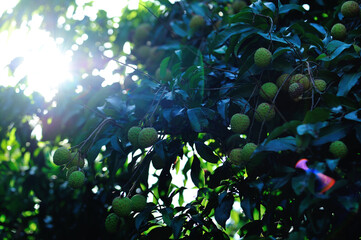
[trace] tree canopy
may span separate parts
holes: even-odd
[[[336,239],[356,239],[360,238],[361,166],[360,152],[361,134],[360,98],[361,56],[361,16],[359,3],[352,1],[245,1],[241,0],[193,1],[141,1],[136,5],[130,1],[116,14],[98,7],[99,1],[40,1],[21,0],[11,9],[0,16],[0,32],[12,37],[18,29],[33,31],[34,22],[39,22],[38,27],[50,35],[60,52],[70,57],[71,79],[60,84],[54,97],[47,99],[36,91],[28,93],[31,82],[27,73],[16,84],[0,86],[0,238],[5,239]],[[16,77],[24,63],[24,56],[20,54],[6,64],[6,82]],[[66,69],[61,69],[47,80],[51,80]],[[58,64],[49,55],[48,64]]]

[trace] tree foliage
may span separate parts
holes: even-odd
[[[141,1],[137,9],[124,8],[122,16],[109,18],[105,10],[99,10],[95,17],[74,18],[74,12],[91,6],[92,2],[80,5],[68,0],[40,2],[20,0],[14,10],[1,16],[2,31],[18,27],[36,15],[43,16],[42,27],[56,37],[65,39],[60,47],[65,51],[73,48],[72,69],[74,81],[64,83],[51,104],[35,93],[27,97],[19,86],[12,88],[0,87],[1,117],[0,234],[1,238],[58,239],[88,238],[93,239],[123,238],[135,239],[233,239],[237,236],[246,239],[353,239],[361,236],[357,225],[361,219],[359,208],[361,184],[360,145],[361,141],[360,86],[361,69],[360,65],[361,17],[344,17],[341,11],[342,1],[252,1],[238,9],[235,1]],[[87,161],[83,170],[87,179],[81,189],[73,190],[67,185],[67,169],[55,167],[51,159],[52,152],[60,146],[67,146]],[[149,198],[144,210],[123,217],[117,233],[107,233],[104,224],[115,197],[134,196],[138,191]],[[128,131],[132,126],[156,128],[158,135],[156,143],[149,148],[140,149],[128,140]],[[307,158],[309,167],[336,180],[336,184],[324,193],[319,192],[320,179],[316,173],[294,168],[301,158]],[[115,62],[118,66],[113,73],[119,75],[119,81],[108,86],[101,86],[105,79],[96,72]],[[250,124],[245,132],[233,132],[230,127],[231,117],[239,113],[249,116]],[[348,151],[346,157],[338,158],[329,151],[330,144],[339,140],[346,144]],[[254,52],[263,47],[272,53],[271,63],[255,64]],[[35,116],[40,120],[43,138],[37,141],[32,134],[33,128],[29,120]],[[331,31],[335,23],[342,23],[347,29],[346,38],[336,40]],[[239,165],[229,161],[230,151],[239,147],[243,150]],[[270,82],[278,84],[274,97],[261,97],[269,94],[260,86]],[[186,182],[191,182],[196,190],[195,197],[188,202]],[[287,90],[290,83],[299,83],[301,89],[290,95]],[[254,143],[258,148],[245,151],[247,143]],[[155,170],[152,163],[156,158],[163,163]],[[319,89],[320,78],[327,86]],[[276,80],[283,74],[289,74],[281,81]],[[86,41],[76,41],[86,35]],[[16,69],[10,63],[9,71]],[[80,85],[83,92],[75,91]]]

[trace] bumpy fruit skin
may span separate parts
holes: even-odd
[[[140,45],[145,43],[147,40],[149,36],[151,28],[152,28],[150,24],[146,23],[142,23],[144,24],[140,24],[136,29],[134,35],[134,41],[136,45]]]
[[[302,97],[304,90],[304,88],[302,84],[300,83],[292,83],[289,87],[289,88],[288,92],[290,96],[292,99],[296,99]]]
[[[114,213],[110,213],[107,217],[105,221],[105,227],[106,231],[110,233],[114,233],[117,232],[118,228],[119,220],[120,218]]]
[[[341,40],[341,41],[345,39],[346,37],[346,28],[343,24],[339,23],[338,23],[334,25],[333,26],[331,29],[331,34],[333,38],[337,40]]]
[[[232,7],[233,13],[237,13],[245,7],[247,6],[247,3],[245,1],[241,0],[236,0],[232,3]]]
[[[257,145],[253,143],[248,143],[242,148],[241,155],[242,161],[246,161],[245,162],[249,161],[251,156],[257,147]]]
[[[138,140],[138,144],[139,142],[140,147],[144,148],[152,146],[158,139],[158,135],[156,129],[155,129],[151,127],[149,127],[142,129],[139,133]]]
[[[189,25],[192,30],[196,30],[204,26],[205,25],[205,21],[203,17],[199,15],[194,15],[191,19]]]
[[[260,95],[263,99],[268,100],[272,100],[275,96],[278,90],[278,89],[277,85],[271,82],[269,82],[262,85],[260,91]]]
[[[292,76],[290,80],[290,85],[294,83],[301,83],[303,85],[304,89],[304,90],[308,90],[309,89],[311,85],[310,81],[307,76],[306,76],[302,74],[297,74],[293,76]]]
[[[250,120],[248,116],[244,114],[236,113],[238,114],[234,114],[231,118],[230,124],[231,126],[231,130],[236,133],[244,133],[248,128],[250,124]]]
[[[163,169],[165,165],[164,161],[158,154],[154,154],[152,158],[152,163],[154,168],[158,170],[161,169]]]
[[[146,197],[140,194],[135,194],[131,199],[131,206],[133,211],[138,212],[139,212],[145,209],[147,203],[146,201]]]
[[[70,168],[75,166],[81,168],[83,168],[85,164],[85,162],[84,158],[82,158],[79,154],[75,153],[71,153],[71,161],[68,165],[67,167]]]
[[[268,121],[272,120],[275,116],[275,111],[273,107],[270,104],[266,103],[262,103],[256,108],[255,113],[255,118],[258,122],[262,122],[263,120]]]
[[[348,149],[346,145],[341,141],[334,141],[336,142],[332,142],[329,147],[329,151],[336,157],[339,158],[343,158],[347,155],[348,151]]]
[[[79,171],[75,171],[70,174],[68,179],[69,185],[73,188],[79,188],[83,185],[85,180],[85,176],[83,172]]]
[[[290,82],[289,74],[285,73],[283,74],[277,78],[276,83],[276,84],[279,89],[282,86],[282,89],[282,90],[287,91],[289,86],[289,80]],[[283,84],[283,81],[284,82],[286,83]],[[286,80],[287,78],[287,82]],[[282,85],[284,86],[281,85],[284,84]]]
[[[242,159],[241,155],[242,149],[240,148],[234,148],[236,149],[232,149],[229,155],[229,160],[232,164],[237,165],[241,164],[242,163]]]
[[[78,170],[78,167],[76,166],[74,166],[68,169],[66,174],[66,178],[70,178],[68,177],[72,174],[70,173],[74,173],[73,172]]]
[[[160,74],[160,68],[157,69],[155,74],[156,78],[157,79],[161,80],[161,81],[166,83],[167,82],[171,81],[172,79],[172,74],[170,70],[168,69],[166,69],[166,73],[165,76],[162,77]]]
[[[112,202],[112,206],[113,210],[117,215],[121,217],[125,217],[129,215],[132,210],[131,201],[129,198],[125,197],[124,198],[116,197],[118,198],[114,198]]]
[[[344,16],[350,18],[359,16],[360,12],[360,9],[358,3],[354,1],[347,1],[343,3],[341,7],[341,12],[343,15]]]
[[[138,139],[139,134],[142,129],[140,128],[142,127],[138,127],[135,126],[131,127],[128,131],[128,139],[131,144],[135,147],[138,147],[139,146]]]
[[[317,90],[321,91],[321,92],[325,90],[327,85],[325,81],[321,79],[316,79],[314,82],[315,86],[317,89]]]
[[[59,165],[57,166],[63,165],[69,162],[71,155],[70,151],[66,148],[64,147],[60,147],[54,152],[53,156],[53,160],[54,164]]]
[[[254,60],[255,64],[259,67],[264,67],[268,66],[271,62],[272,58],[272,54],[268,49],[264,48],[260,48],[258,49],[257,49],[254,55]]]

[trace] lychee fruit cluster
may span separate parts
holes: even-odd
[[[255,111],[255,117],[256,121],[260,122],[264,121],[268,121],[272,120],[275,116],[275,112],[274,107],[267,103],[262,103],[260,104],[259,104]]]
[[[347,1],[343,3],[341,7],[341,11],[342,15],[348,18],[351,18],[359,16],[360,12],[359,4],[357,2],[353,1]]]
[[[63,165],[69,162],[71,158],[71,154],[69,150],[68,149],[64,147],[60,147],[54,152],[53,156],[53,160],[54,164],[59,165],[57,166]]]
[[[74,171],[69,175],[68,180],[70,186],[75,189],[80,187],[83,186],[85,180],[85,176],[83,172],[81,171]]]
[[[190,19],[189,25],[192,30],[196,30],[204,26],[205,25],[205,21],[203,17],[199,15],[194,15],[193,17],[192,15],[191,21]]]
[[[133,146],[135,147],[146,148],[151,146],[157,142],[158,138],[158,134],[155,128],[151,127],[142,128],[138,127],[131,127],[128,131],[128,139]]]

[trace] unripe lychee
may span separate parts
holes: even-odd
[[[343,16],[348,17],[350,18],[359,16],[360,12],[360,9],[358,3],[354,1],[347,1],[343,3],[341,7],[341,14],[342,12]]]
[[[156,79],[160,80],[162,82],[166,82],[164,83],[171,81],[172,79],[172,74],[170,70],[168,69],[166,69],[165,76],[161,76],[160,72],[160,68],[159,67],[156,71],[155,75]]]
[[[282,90],[287,91],[289,86],[289,83],[290,79],[289,74],[285,73],[283,74],[277,78],[276,83],[276,84],[279,89],[282,85]],[[283,83],[284,82],[286,83]]]
[[[125,217],[129,215],[132,210],[131,201],[128,197],[122,197],[124,198],[117,197],[113,199],[112,204],[113,211],[119,216],[121,217]]]
[[[290,80],[290,85],[294,83],[301,83],[303,85],[304,89],[304,90],[308,90],[309,89],[311,85],[310,81],[307,76],[306,76],[302,74],[296,74],[292,76]]]
[[[268,121],[272,120],[275,116],[275,111],[273,107],[270,104],[266,103],[262,103],[256,108],[255,113],[255,118],[258,122],[262,122],[263,120]]]
[[[80,168],[83,168],[85,164],[85,161],[83,157],[78,153],[73,152],[72,154],[71,152],[71,162],[66,166],[69,168],[76,166]]]
[[[158,135],[156,129],[152,127],[148,127],[143,129],[139,132],[138,140],[138,144],[139,142],[140,147],[144,148],[152,146],[158,139]]]
[[[302,84],[297,82],[296,83],[292,83],[289,87],[289,88],[288,92],[290,96],[292,99],[296,99],[300,97],[302,97],[304,90],[304,88]]]
[[[194,15],[191,19],[189,23],[189,25],[192,30],[196,30],[204,26],[205,25],[205,21],[203,17],[199,15]]]
[[[135,147],[138,147],[139,146],[138,139],[139,134],[142,129],[141,128],[141,127],[134,126],[132,127],[128,130],[128,139],[131,144]]]
[[[150,55],[151,49],[150,47],[146,45],[143,45],[135,49],[135,54],[139,59],[144,61],[147,60]]]
[[[321,92],[325,90],[327,85],[325,81],[321,79],[316,79],[315,81],[314,79],[315,88],[316,86],[317,90],[321,91]]]
[[[242,163],[242,159],[241,155],[242,149],[240,148],[234,148],[236,149],[232,149],[229,155],[229,161],[233,164],[238,165]]]
[[[232,7],[233,13],[237,13],[245,7],[247,6],[247,3],[245,1],[241,0],[236,0],[232,3]]]
[[[334,25],[333,26],[331,29],[331,34],[334,39],[342,41],[343,40],[346,38],[346,27],[342,24],[340,23],[338,23]]]
[[[66,174],[66,178],[69,178],[70,174],[73,173],[73,172],[78,170],[78,167],[76,166],[72,166],[72,167],[68,169]]]
[[[346,145],[341,141],[334,141],[336,142],[332,142],[329,147],[329,151],[336,157],[338,158],[342,158],[346,156],[348,152],[348,149]]]
[[[85,180],[85,176],[83,172],[79,171],[75,171],[70,174],[68,179],[69,185],[73,188],[79,188],[83,185]]]
[[[264,84],[263,84],[260,89],[260,93],[259,93],[262,98],[266,100],[272,100],[275,96],[278,90],[278,89],[277,85],[271,82],[269,82]]]
[[[259,67],[264,67],[268,66],[271,62],[272,58],[272,53],[267,49],[262,47],[262,48],[257,49],[254,55],[254,60],[255,64]]]
[[[257,147],[257,145],[253,143],[248,143],[242,148],[241,155],[242,161],[249,161],[251,156]]]
[[[66,148],[64,147],[60,147],[54,152],[53,156],[53,160],[54,164],[58,165],[63,165],[69,162],[71,155],[70,151]]]
[[[152,27],[149,23],[142,23],[144,24],[140,24],[136,29],[134,35],[134,41],[136,45],[140,45],[145,43],[149,37],[150,31]]]
[[[234,114],[231,118],[230,124],[231,126],[231,130],[236,133],[242,133],[246,131],[250,124],[250,120],[248,116],[244,114],[236,113],[238,114]]]
[[[120,218],[114,213],[110,213],[107,217],[105,221],[105,227],[106,231],[110,233],[114,233],[117,232],[118,228],[118,226]]]
[[[152,163],[154,168],[158,170],[163,168],[165,165],[164,161],[158,154],[154,154],[152,158]]]
[[[131,199],[131,206],[133,211],[138,212],[143,211],[147,204],[146,200],[146,197],[140,194],[135,194]]]

